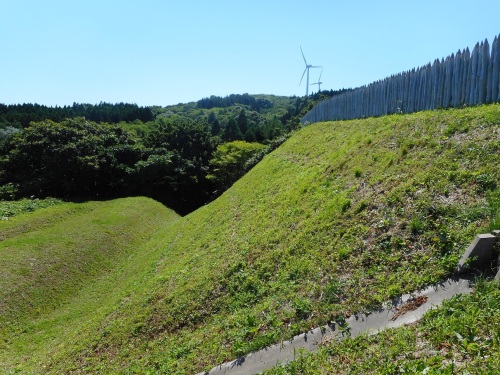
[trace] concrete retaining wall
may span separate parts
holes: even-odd
[[[500,271],[498,270],[499,260],[498,247],[500,235],[500,230],[496,230],[489,234],[481,234],[477,235],[471,244],[462,256],[455,272],[460,275],[466,272],[471,273],[482,273],[484,272],[489,273],[493,272],[497,274],[496,279],[500,278]]]

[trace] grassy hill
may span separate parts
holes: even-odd
[[[133,284],[139,282],[137,270],[147,266],[148,257],[140,251],[159,228],[178,218],[176,214],[154,201],[146,198],[129,198],[106,202],[92,202],[83,204],[63,203],[29,213],[16,215],[0,222],[0,364],[18,364],[21,372],[45,372],[40,362],[32,362],[33,369],[29,370],[22,362],[34,351],[49,355],[59,345],[75,344],[74,332],[83,327],[92,326],[93,319],[103,319],[102,309],[108,309],[122,299]],[[13,204],[2,208],[4,212],[17,213],[26,209],[27,202],[21,202],[17,211]],[[12,371],[14,367],[4,368],[0,365],[0,373]],[[31,207],[38,205],[34,200]],[[44,206],[41,200],[38,206]]]
[[[498,223],[500,140],[500,105],[389,116],[381,118],[313,124],[300,130],[215,201],[181,219],[150,201],[122,200],[110,202],[57,206],[8,221],[9,238],[0,244],[0,265],[10,273],[0,290],[12,291],[1,295],[0,306],[15,306],[1,310],[5,326],[0,344],[0,370],[28,373],[96,372],[193,373],[286,338],[304,330],[359,311],[370,310],[393,296],[442,279],[452,271],[461,253],[475,235]],[[44,243],[45,267],[58,276],[46,278],[31,269],[30,260],[36,258],[28,243]],[[30,222],[41,223],[36,235],[23,232]],[[95,245],[75,250],[71,247],[87,241]],[[126,202],[134,209],[119,208]]]

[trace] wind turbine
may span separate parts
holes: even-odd
[[[319,66],[308,65],[306,59],[304,55],[301,47],[300,47],[303,58],[306,66],[302,76],[299,85],[300,85],[307,70],[307,72],[306,97],[308,96],[309,78],[309,69],[312,68],[321,68],[323,67]]]
[[[321,84],[324,82],[321,82],[321,77],[323,69],[322,69],[317,83],[312,83],[311,86],[314,85],[318,85],[318,92],[322,91],[321,90]]]

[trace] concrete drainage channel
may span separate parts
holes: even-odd
[[[329,340],[340,340],[348,335],[354,337],[364,334],[374,334],[385,329],[398,327],[418,321],[427,311],[441,304],[443,300],[448,299],[458,294],[467,294],[472,292],[474,279],[479,274],[496,275],[495,280],[500,282],[500,272],[498,266],[500,262],[498,248],[500,244],[500,229],[489,234],[481,234],[477,236],[463,255],[459,263],[454,277],[420,291],[405,295],[398,299],[388,303],[389,307],[383,308],[368,315],[362,314],[352,316],[340,325],[319,327],[288,340],[215,367],[208,372],[204,372],[196,375],[249,375],[256,374],[280,364],[285,364],[293,360],[300,350],[315,351],[321,342]]]

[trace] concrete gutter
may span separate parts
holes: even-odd
[[[500,231],[495,231],[491,234],[481,234],[476,237],[462,257],[457,267],[456,276],[422,290],[407,294],[386,304],[384,308],[369,314],[357,314],[350,317],[340,325],[319,327],[294,337],[290,340],[282,342],[215,367],[208,372],[204,372],[196,375],[251,375],[260,373],[277,365],[282,365],[294,360],[301,350],[310,351],[316,351],[322,341],[341,340],[346,337],[354,337],[364,334],[373,334],[389,328],[394,328],[413,323],[421,319],[427,311],[442,304],[443,300],[448,299],[459,294],[470,294],[473,289],[473,280],[478,271],[483,272],[497,274],[495,280],[500,280],[500,271],[497,273],[499,263],[498,250]]]
[[[352,316],[345,321],[344,329],[340,325],[333,326],[322,326],[296,336],[292,339],[269,347],[215,367],[208,372],[201,373],[197,375],[217,375],[221,374],[234,375],[251,375],[260,373],[275,366],[293,361],[300,350],[311,351],[316,351],[320,343],[325,340],[341,340],[349,335],[355,337],[364,334],[374,334],[385,329],[398,327],[418,321],[427,311],[441,304],[444,299],[448,299],[458,294],[469,294],[472,290],[472,284],[470,278],[450,279],[421,291],[403,296],[399,299],[388,303],[389,307],[381,309],[368,315],[362,314]],[[404,313],[400,312],[405,310],[400,308],[406,306],[417,306],[413,302],[417,300],[425,301],[421,305]]]

